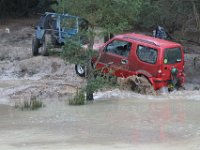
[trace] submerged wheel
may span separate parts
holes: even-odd
[[[129,81],[131,82],[131,89],[136,92],[142,94],[150,94],[155,95],[156,93],[153,87],[149,81],[145,76],[131,76],[133,77],[129,77]]]
[[[37,56],[39,51],[39,41],[35,36],[32,40],[32,52],[33,56]]]
[[[86,71],[85,67],[80,65],[81,64],[76,64],[75,67],[76,74],[77,74],[81,77],[85,77],[86,73]]]

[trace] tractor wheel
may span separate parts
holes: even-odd
[[[131,89],[136,92],[142,94],[147,94],[156,95],[156,93],[153,87],[149,81],[145,76],[132,76],[128,78],[129,82],[131,82]]]
[[[51,43],[51,35],[47,34],[44,35],[46,36],[44,36],[42,45],[41,50],[41,54],[44,56],[48,56],[49,54],[48,50],[49,50]]]
[[[32,40],[32,52],[33,56],[37,56],[39,51],[39,41],[35,36]]]
[[[75,67],[76,74],[77,74],[81,77],[85,77],[86,73],[86,71],[85,67],[80,65],[81,64],[76,64]]]

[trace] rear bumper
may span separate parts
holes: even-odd
[[[151,81],[153,86],[155,90],[158,90],[163,87],[168,87],[169,85],[169,81],[171,80],[163,80],[163,78],[151,78],[150,81]],[[178,77],[178,82],[179,86],[182,86],[184,84],[185,80],[185,76],[183,75]]]

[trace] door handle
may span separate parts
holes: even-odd
[[[121,65],[122,64],[124,65],[128,63],[128,60],[122,59],[121,61]]]

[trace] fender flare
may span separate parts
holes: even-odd
[[[152,78],[153,77],[148,71],[144,70],[137,70],[136,73],[137,76],[142,76],[146,77],[151,84],[154,85],[154,82]]]

